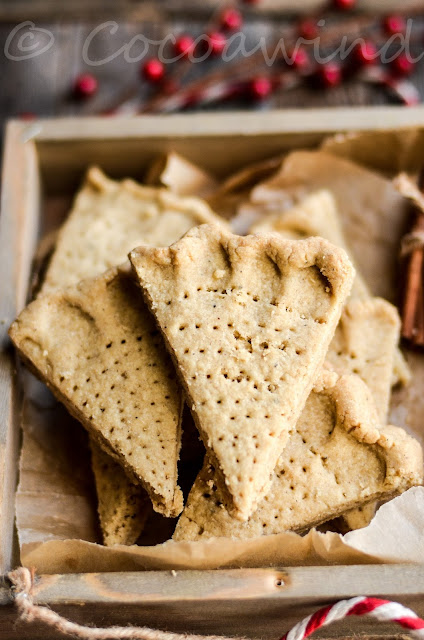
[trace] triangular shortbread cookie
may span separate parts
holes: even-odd
[[[267,492],[275,465],[302,410],[324,358],[351,286],[354,272],[344,251],[321,239],[311,239],[300,242],[285,241],[275,234],[242,237],[232,235],[215,226],[205,225],[189,231],[183,239],[166,249],[139,248],[131,252],[130,258],[150,306],[156,317],[180,372],[199,432],[217,467],[229,509],[238,519],[247,519]]]
[[[92,465],[98,499],[98,507],[99,519],[103,537],[103,543],[107,546],[112,546],[116,544],[129,545],[134,544],[142,532],[147,519],[152,511],[151,502],[147,494],[140,484],[132,484],[119,463],[101,449],[94,440],[91,440]]]
[[[250,233],[268,232],[272,231],[277,232],[285,238],[298,239],[314,236],[320,236],[349,252],[342,228],[335,198],[330,191],[322,190],[313,193],[303,199],[299,205],[291,209],[275,214],[270,215],[250,228]],[[412,375],[400,349],[396,349],[394,356],[394,383],[408,384]],[[367,300],[372,296],[361,274],[357,270],[351,293],[351,299]]]
[[[118,459],[129,475],[145,487],[156,510],[168,516],[174,516],[182,510],[182,496],[177,484],[177,462],[179,457],[182,401],[182,397],[175,378],[175,370],[165,350],[162,339],[131,275],[127,269],[112,269],[103,276],[87,280],[59,292],[41,296],[26,308],[10,328],[10,335],[20,353],[36,373],[105,450]]]
[[[311,194],[303,200],[296,206],[285,211],[269,215],[251,227],[250,233],[278,232],[284,238],[296,240],[317,236],[325,238],[337,246],[342,248],[349,253],[345,241],[335,200],[330,191],[322,190]],[[351,298],[368,298],[370,294],[366,285],[357,269],[351,292]]]
[[[129,179],[118,182],[107,178],[99,168],[93,166],[87,173],[84,185],[77,195],[70,213],[59,232],[55,251],[50,262],[41,293],[50,292],[66,285],[78,283],[82,279],[99,275],[111,267],[115,267],[125,261],[130,250],[141,243],[155,246],[166,246],[174,242],[195,225],[206,223],[225,224],[223,220],[213,213],[203,200],[193,197],[180,197],[165,189],[143,186]]]
[[[146,188],[130,180],[118,182],[109,179],[97,167],[92,167],[87,173],[84,184],[75,199],[72,210],[60,230],[55,249],[45,276],[41,294],[65,287],[86,278],[99,275],[109,267],[118,265],[126,259],[128,251],[138,244],[143,243],[165,246],[175,241],[194,225],[214,221],[221,224],[226,224],[209,209],[203,201],[193,198],[180,198],[162,189]],[[105,544],[111,544],[118,541],[113,532],[118,531],[121,544],[131,544],[141,534],[145,519],[145,509],[135,516],[135,507],[140,501],[134,498],[135,492],[141,492],[110,458],[106,461],[107,453],[102,454],[102,464],[93,464],[100,519]],[[109,486],[114,486],[114,491],[107,490]],[[119,513],[123,516],[119,526]]]
[[[396,348],[399,342],[400,332],[400,322],[397,310],[389,303],[383,299],[371,297],[367,300],[352,300],[347,303],[327,354],[327,359],[339,373],[355,373],[368,385],[374,400],[380,425],[387,424],[393,376],[393,365],[396,354],[402,355]],[[342,515],[349,529],[357,529],[368,525],[375,513],[376,505],[370,504]]]
[[[400,323],[397,311],[392,305],[383,299],[371,297],[367,300],[352,300],[348,302],[343,311],[342,316],[328,351],[326,359],[340,374],[352,373],[358,375],[366,383],[372,394],[376,407],[379,424],[387,424],[393,374],[393,364],[396,347],[399,341]]]
[[[222,536],[238,538],[247,538],[278,533],[289,530],[302,531],[326,521],[353,507],[377,499],[386,499],[422,482],[423,473],[421,445],[400,428],[390,426],[379,429],[372,399],[366,385],[356,376],[343,376],[337,379],[329,372],[323,387],[311,393],[296,429],[278,462],[270,491],[261,502],[257,510],[246,523],[241,523],[230,517],[223,505],[223,499],[216,481],[213,465],[206,461],[203,469],[196,480],[174,534],[174,540],[195,540]]]
[[[334,338],[330,346],[327,358],[341,373],[357,373],[366,382],[373,394],[381,424],[386,424],[392,383],[399,381],[407,382],[410,377],[409,369],[400,350],[397,346],[400,338],[400,323],[398,311],[387,302],[377,298],[372,298],[365,282],[357,270],[349,302],[344,310]],[[253,232],[275,231],[287,238],[298,239],[317,235],[325,238],[347,250],[335,199],[329,191],[322,190],[313,193],[302,200],[298,206],[281,213],[271,215],[251,228]],[[367,525],[374,514],[371,504],[366,509],[346,515],[345,519],[350,529]]]

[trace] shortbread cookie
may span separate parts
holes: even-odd
[[[423,469],[421,445],[400,428],[389,426],[380,429],[370,393],[365,384],[356,376],[342,376],[311,393],[295,431],[279,459],[270,490],[256,511],[246,523],[241,523],[230,517],[224,506],[220,488],[216,481],[213,464],[206,462],[194,485],[174,534],[174,540],[195,540],[223,536],[237,538],[248,538],[278,533],[289,530],[300,532],[326,521],[353,507],[378,499],[386,499],[422,483]]]
[[[307,197],[298,205],[285,211],[269,215],[259,222],[255,223],[250,229],[249,233],[277,232],[286,238],[296,240],[317,236],[325,238],[335,245],[342,248],[349,253],[344,237],[335,200],[331,193],[325,190],[315,192]],[[356,268],[356,274],[351,292],[351,298],[366,299],[371,295],[361,275]]]
[[[91,439],[92,465],[98,499],[98,509],[99,519],[105,546],[112,546],[116,544],[129,545],[134,544],[142,532],[147,519],[152,512],[151,501],[141,485],[131,483],[120,464],[102,450],[95,441]]]
[[[164,189],[142,186],[129,179],[117,182],[106,177],[99,168],[93,167],[87,173],[84,186],[77,195],[72,210],[59,233],[55,250],[48,269],[42,289],[42,293],[50,292],[69,284],[75,284],[85,278],[99,275],[109,268],[117,266],[125,261],[130,250],[141,243],[155,246],[166,246],[174,242],[193,226],[204,223],[225,224],[223,220],[214,214],[205,202],[197,198],[181,198]]]
[[[329,191],[323,190],[312,193],[297,206],[281,213],[273,214],[253,226],[250,231],[252,233],[275,231],[279,233],[285,238],[298,239],[314,236],[320,236],[343,248],[349,253],[342,229],[335,199]],[[407,384],[411,378],[409,368],[400,350],[396,349],[394,356],[394,367],[393,384],[400,382]],[[360,273],[356,269],[356,275],[351,294],[351,299],[367,300],[372,296]]]
[[[143,187],[130,180],[116,182],[109,179],[97,168],[93,167],[87,173],[84,185],[76,197],[72,211],[60,230],[54,253],[47,271],[41,294],[76,283],[80,279],[99,275],[110,266],[116,266],[126,259],[128,251],[138,244],[145,243],[160,246],[170,244],[178,239],[193,225],[211,221],[225,224],[219,217],[214,215],[204,202],[191,198],[179,198],[162,190]],[[115,462],[111,460],[107,463],[93,466],[100,510],[104,504],[109,513],[132,513],[134,509],[134,483],[121,472],[119,486],[114,476],[119,473]],[[115,527],[116,515],[110,527],[100,512],[100,520],[105,540],[109,540],[111,527]],[[144,524],[144,516],[141,512],[138,517],[131,519],[131,537],[137,538],[135,526]],[[104,496],[99,492],[110,485],[117,487],[113,493],[107,490]],[[128,529],[126,517],[122,522],[125,533]],[[178,158],[172,156],[173,162],[178,165]]]
[[[358,375],[368,386],[373,396],[380,424],[386,424],[388,415],[390,398],[394,355],[400,332],[400,323],[397,311],[391,304],[381,298],[370,298],[366,300],[350,300],[346,305],[325,359],[340,373],[353,373]]]
[[[150,496],[155,510],[168,516],[174,516],[182,511],[182,496],[177,484],[177,462],[179,458],[182,399],[175,377],[175,371],[167,354],[160,334],[129,271],[123,268],[111,270],[102,276],[84,281],[63,291],[42,296],[30,304],[10,327],[10,335],[21,355],[103,448],[121,463],[129,475],[142,484]]]
[[[393,379],[406,381],[410,374],[409,370],[400,350],[397,346],[400,336],[400,323],[398,311],[391,305],[381,299],[372,298],[364,281],[357,270],[349,302],[343,313],[327,357],[342,373],[357,373],[368,385],[373,394],[381,424],[386,424]],[[323,190],[313,193],[307,197],[297,206],[287,211],[269,216],[251,229],[256,232],[275,231],[288,238],[297,239],[318,235],[325,238],[347,250],[335,199],[329,191]],[[346,514],[345,519],[351,529],[368,525],[374,514],[371,504],[366,509],[353,513]]]
[[[139,248],[131,252],[130,258],[148,302],[158,321],[180,373],[199,431],[219,474],[228,507],[235,517],[246,520],[268,490],[272,472],[307,399],[317,372],[322,364],[353,280],[354,271],[344,251],[321,239],[311,239],[299,242],[286,241],[275,234],[238,237],[210,224],[189,231],[179,242],[166,249]]]

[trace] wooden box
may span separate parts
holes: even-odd
[[[131,176],[138,178],[157,154],[172,149],[222,178],[245,165],[297,147],[315,147],[327,135],[339,132],[424,127],[424,109],[385,108],[310,111],[152,116],[129,119],[92,118],[9,123],[7,127],[2,182],[0,253],[1,292],[0,297],[1,354],[0,359],[0,570],[3,574],[19,562],[14,531],[14,497],[20,436],[19,428],[20,392],[14,354],[7,336],[8,326],[25,304],[33,256],[39,234],[50,224],[48,217],[63,215],[87,165],[95,162],[114,177]],[[357,595],[379,595],[405,603],[424,616],[424,565],[366,565],[353,566],[274,568],[206,571],[147,572],[51,575],[41,576],[35,588],[35,602],[50,606],[76,621],[100,625],[123,624],[147,625],[173,631],[269,638],[278,638],[297,621],[325,603]],[[0,638],[56,638],[58,634],[32,624],[14,627],[15,613],[9,595],[7,581],[3,580],[0,591]],[[392,626],[352,619],[326,629],[322,635],[336,637],[365,633],[369,635],[393,635],[397,630]]]

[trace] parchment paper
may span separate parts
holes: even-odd
[[[39,572],[51,573],[161,569],[280,566],[385,562],[422,562],[424,547],[424,488],[416,488],[382,506],[368,528],[342,536],[336,533],[312,531],[304,537],[289,533],[243,541],[224,539],[193,543],[169,541],[161,545],[106,548],[99,544],[92,485],[84,432],[28,373],[25,377],[26,400],[23,409],[24,438],[16,510],[22,565],[36,567]],[[348,156],[352,147],[356,159],[361,159],[361,136],[329,141],[324,153],[299,152],[277,163],[277,175],[258,184],[250,194],[253,176],[265,177],[253,168],[247,170],[248,188],[243,189],[243,179],[236,181],[236,191],[243,193],[238,221],[246,209],[256,216],[288,206],[316,188],[328,187],[334,192],[342,214],[346,233],[356,261],[374,293],[395,300],[395,289],[399,240],[408,221],[408,209],[388,180],[376,174],[372,174],[332,155],[335,145],[339,156]],[[407,357],[413,371],[413,382],[407,389],[394,392],[391,422],[407,429],[422,440],[424,432],[424,355],[408,353]],[[390,133],[387,154],[400,153],[402,165],[393,156],[389,167],[381,148],[384,142],[383,134],[365,134],[366,164],[372,166],[374,150],[377,167],[386,171],[402,169],[416,170],[424,161],[418,135],[411,131],[407,145],[399,134]]]
[[[161,156],[152,164],[145,177],[145,183],[157,186],[163,186],[168,188],[180,196],[185,196],[196,195],[200,197],[205,197],[213,192],[218,188],[218,184],[213,177],[208,173],[194,165],[178,154],[173,152],[168,153],[168,154]]]

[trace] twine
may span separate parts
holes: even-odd
[[[20,567],[6,575],[12,584],[11,590],[15,605],[18,611],[19,620],[29,623],[36,621],[44,623],[59,632],[84,640],[247,640],[243,638],[228,638],[221,636],[209,636],[171,633],[144,627],[120,627],[116,626],[107,628],[90,627],[71,622],[45,606],[35,605],[33,599],[34,572],[24,567]]]
[[[209,636],[171,633],[144,627],[120,627],[98,628],[81,625],[72,622],[61,616],[45,606],[34,605],[33,598],[34,572],[24,568],[19,568],[6,575],[12,584],[11,594],[18,612],[19,620],[29,623],[36,621],[44,623],[60,633],[84,640],[246,640],[242,638],[229,638],[222,636]],[[287,633],[281,640],[304,640],[316,630],[333,622],[349,616],[359,616],[368,615],[380,621],[393,622],[410,631],[413,636],[424,640],[424,621],[411,610],[398,603],[365,596],[361,596],[342,601],[321,609],[300,622]]]

